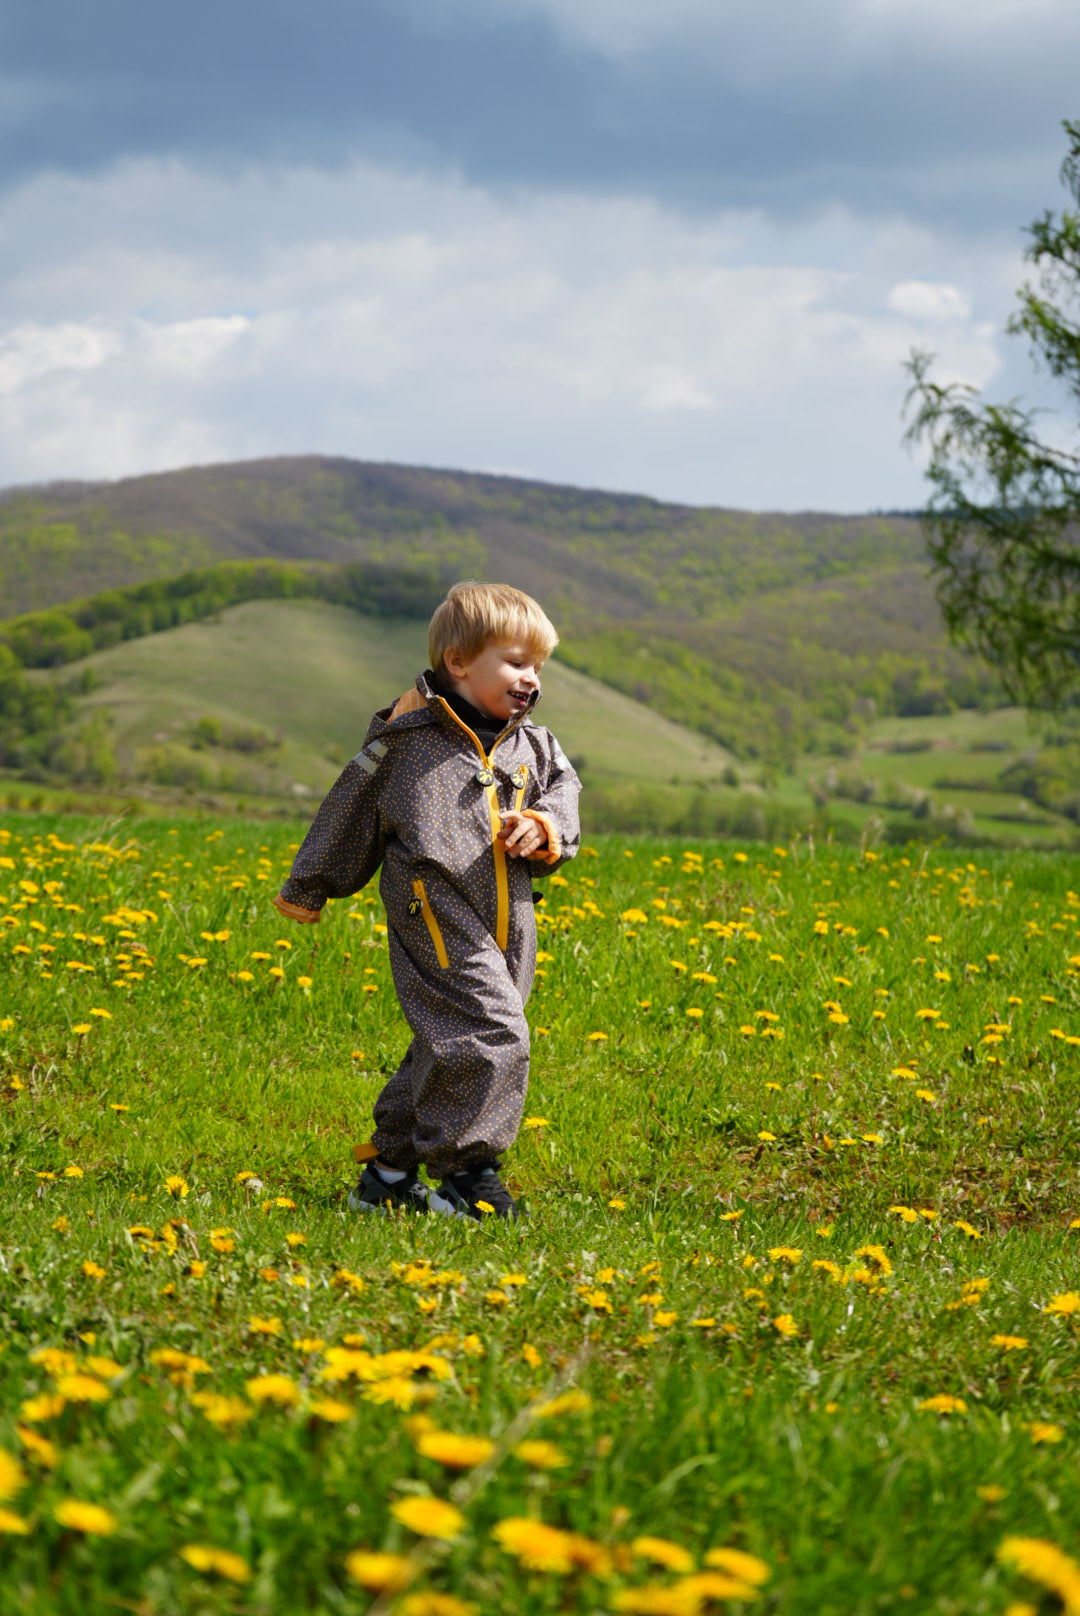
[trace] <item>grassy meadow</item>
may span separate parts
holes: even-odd
[[[119,822],[12,814],[0,820],[0,1150],[0,1612],[374,1612],[413,1616],[522,1613],[882,1612],[1002,1615],[1080,1609],[1080,1226],[1080,898],[1070,861],[1032,852],[961,853],[598,838],[544,890],[527,1119],[505,1169],[529,1216],[517,1226],[350,1215],[351,1145],[368,1137],[371,1102],[408,1041],[390,982],[384,916],[374,890],[331,905],[318,929],[289,928],[269,905],[303,831],[299,825],[197,817]]]

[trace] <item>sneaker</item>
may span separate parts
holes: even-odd
[[[352,1211],[384,1212],[401,1207],[417,1212],[427,1212],[429,1208],[429,1192],[421,1182],[416,1168],[405,1177],[390,1183],[383,1178],[373,1163],[367,1163],[357,1185],[350,1193],[347,1204]]]
[[[519,1214],[518,1207],[499,1177],[498,1162],[488,1162],[444,1177],[436,1188],[429,1192],[428,1203],[431,1210],[444,1215],[470,1218],[478,1222],[493,1215],[510,1220],[518,1220]]]

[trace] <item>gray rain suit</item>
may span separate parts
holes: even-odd
[[[529,1033],[524,1010],[534,977],[537,942],[531,876],[550,873],[575,854],[579,846],[578,777],[550,731],[533,724],[530,711],[510,721],[486,754],[480,741],[422,675],[394,705],[373,715],[363,748],[344,770],[320,806],[276,902],[279,912],[299,920],[314,920],[328,899],[354,895],[382,865],[380,891],[387,914],[390,960],[397,995],[414,1036],[402,1062],[376,1100],[373,1141],[383,1162],[408,1171],[420,1163],[439,1176],[493,1159],[514,1141],[520,1124],[529,1074]],[[515,809],[544,823],[549,844],[533,859],[508,858],[497,836],[503,812]]]

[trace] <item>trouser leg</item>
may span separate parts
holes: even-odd
[[[374,1141],[384,1159],[399,1167],[421,1160],[433,1175],[441,1176],[496,1157],[516,1139],[527,1089],[529,1060],[529,1036],[522,999],[501,952],[494,945],[477,951],[456,967],[433,978],[421,972],[392,936],[390,956],[399,998],[415,1035],[404,1062],[377,1101]],[[402,1134],[410,1104],[414,1120],[410,1156]]]

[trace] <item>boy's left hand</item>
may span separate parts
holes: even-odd
[[[501,815],[502,821],[498,836],[504,844],[506,853],[512,857],[531,857],[543,850],[548,844],[547,832],[541,823],[516,811],[509,811]]]

